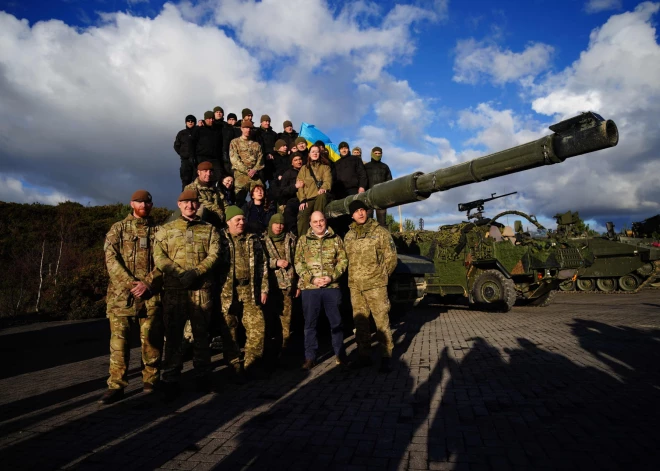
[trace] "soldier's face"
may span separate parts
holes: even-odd
[[[223,117],[223,112],[219,111],[215,111],[214,114],[215,120],[221,120]]]
[[[353,150],[352,154],[355,156],[361,156],[361,154],[359,150]]]
[[[288,146],[284,145],[282,146],[277,150],[282,153],[287,153],[288,148],[286,147]]]
[[[209,118],[204,120],[206,126],[207,126],[211,127],[213,124],[213,118]]]
[[[252,121],[253,117],[254,116],[250,114],[245,116],[244,115],[243,120]]]
[[[348,155],[349,151],[349,149],[345,147],[342,147],[339,151],[341,156],[345,156]]]
[[[233,177],[229,176],[227,176],[222,180],[222,184],[228,189],[231,189],[233,185],[234,179],[233,181]]]
[[[314,212],[310,219],[310,225],[314,233],[319,236],[324,234],[327,226],[325,217],[324,217],[323,213],[318,212]]]
[[[284,224],[278,223],[274,223],[271,225],[271,229],[274,235],[279,235],[283,232],[284,228]]]
[[[227,123],[233,126],[238,121],[234,118],[229,118],[227,121]]]
[[[303,151],[307,149],[307,147],[306,143],[302,142],[299,142],[296,146],[299,151]]]
[[[197,171],[199,180],[203,183],[208,183],[212,180],[213,174],[213,170],[199,170]]]
[[[130,201],[130,205],[133,210],[133,216],[139,218],[144,218],[148,217],[150,213],[153,206],[153,202]]]
[[[319,159],[320,152],[318,147],[312,147],[309,152],[309,158],[313,161],[315,161]]]
[[[358,225],[361,225],[365,223],[367,219],[367,211],[364,209],[360,208],[353,213],[352,218]]]
[[[267,129],[270,125],[270,121],[262,121],[261,123],[261,127],[265,129]]]
[[[292,159],[292,167],[299,170],[302,166],[303,165],[302,158],[299,156],[297,156]]]
[[[199,207],[199,201],[179,201],[177,204],[183,216],[188,219],[192,219],[195,215]]]
[[[245,225],[245,217],[241,214],[230,219],[227,223],[228,229],[231,235],[239,235],[243,234]]]
[[[248,138],[250,134],[251,130],[249,127],[241,127],[241,132],[243,137]]]
[[[186,121],[186,127],[189,129],[193,128],[195,125],[195,121]]]
[[[293,127],[292,126],[288,126],[284,128],[284,131],[288,133],[291,133],[293,131]]]

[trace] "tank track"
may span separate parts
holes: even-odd
[[[575,289],[567,291],[558,290],[559,292],[572,295],[596,294],[601,295],[634,295],[655,281],[660,275],[660,260],[653,261],[654,267],[653,271],[635,290],[627,291],[618,289],[610,292],[601,291],[597,289],[586,291],[582,291]],[[655,287],[649,286],[649,289],[660,290],[660,287]]]

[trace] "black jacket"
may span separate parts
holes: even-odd
[[[332,188],[332,192],[336,198],[341,198],[350,195],[357,194],[359,187],[367,189],[368,181],[366,172],[362,160],[358,157],[350,154],[334,162],[336,180]]]
[[[229,158],[229,147],[232,140],[242,136],[241,129],[239,126],[232,126],[226,122],[225,125],[222,129],[223,143],[223,152],[228,162]]]
[[[248,231],[259,235],[267,230],[270,219],[275,212],[275,208],[273,204],[268,211],[265,211],[263,205],[254,205],[253,201],[249,201],[243,205],[242,209],[245,215],[246,223],[246,227]]]
[[[287,154],[282,155],[278,152],[273,152],[274,158],[271,162],[272,162],[273,172],[272,180],[278,179],[278,177],[284,174],[287,170],[291,168],[291,157]]]
[[[271,127],[264,129],[258,126],[255,133],[255,140],[261,144],[262,148],[262,152],[265,157],[268,154],[272,154],[274,151],[274,145],[278,138],[277,132],[276,134]]]
[[[295,186],[299,171],[291,167],[282,174],[282,178],[274,181],[275,183],[272,188],[272,197],[276,200],[278,205],[285,205],[290,199],[295,198],[297,202],[297,189]]]
[[[371,159],[371,161],[364,165],[368,178],[368,188],[372,188],[374,185],[388,181],[392,180],[392,175],[390,169],[388,165],[382,162]]]
[[[222,161],[222,149],[223,139],[221,131],[218,127],[209,127],[205,126],[201,127],[197,126],[195,129],[189,144],[189,154],[191,158],[198,163],[211,160],[215,160]]]
[[[186,128],[178,132],[175,138],[173,147],[174,149],[180,157],[180,158],[185,160],[189,159],[189,142],[192,138],[195,127],[190,129]]]
[[[287,143],[287,147],[289,151],[293,148],[295,139],[297,138],[299,134],[294,129],[290,134],[285,131],[278,134],[278,139],[282,139]]]

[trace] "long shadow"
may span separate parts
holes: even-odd
[[[13,333],[0,333],[0,355],[4,358],[12,358],[12,362],[3,362],[3,366],[0,370],[0,379],[8,378],[21,374],[38,371],[70,363],[77,362],[104,355],[108,355],[109,347],[109,340],[99,341],[99,339],[109,339],[110,333],[107,319],[71,323],[54,326],[43,325],[35,330]],[[132,347],[137,346],[133,340]]]
[[[452,376],[443,393],[441,405],[429,429],[427,451],[429,461],[447,465],[447,469],[511,469],[517,467],[535,469],[657,469],[660,434],[657,425],[660,414],[658,408],[660,393],[653,385],[653,380],[642,375],[630,381],[622,381],[598,368],[583,366],[562,355],[544,350],[525,338],[517,338],[520,348],[504,349],[510,358],[508,362],[482,338],[475,338],[473,347],[461,362],[443,352],[443,360]],[[649,342],[648,333],[638,332],[637,342]],[[660,353],[656,344],[655,357]]]

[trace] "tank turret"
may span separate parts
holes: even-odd
[[[547,165],[551,165],[563,162],[568,158],[615,146],[618,142],[618,131],[615,123],[592,112],[588,112],[550,126],[551,134],[535,141],[531,142],[446,168],[427,173],[417,172],[377,185],[365,192],[334,201],[327,205],[325,209],[326,217],[336,217],[347,214],[350,202],[357,199],[362,201],[371,209],[385,209],[427,199],[431,194],[474,183]]]

